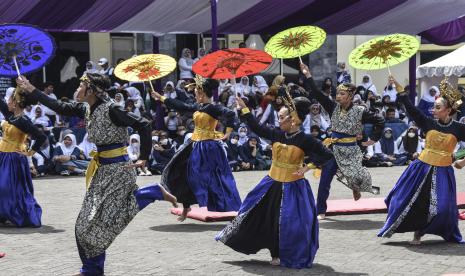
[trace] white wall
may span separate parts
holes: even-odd
[[[89,32],[89,52],[91,61],[95,62],[96,66],[98,61],[98,60],[103,57],[107,58],[111,63],[111,44],[110,33],[95,33],[91,32],[90,34]]]
[[[376,87],[378,92],[382,92],[387,83],[387,79],[389,74],[387,69],[375,70],[370,71],[355,69],[351,67],[348,63],[348,58],[352,50],[361,44],[377,36],[364,36],[360,35],[356,36],[350,35],[337,35],[337,56],[338,62],[346,62],[346,66],[347,65],[352,76],[352,81],[357,85],[361,83],[363,75],[367,72],[372,78],[372,80]],[[391,67],[391,72],[396,79],[404,86],[408,84],[409,74],[409,65],[408,60],[402,63]],[[417,57],[417,65],[419,65],[420,59],[418,54]]]

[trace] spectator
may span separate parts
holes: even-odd
[[[114,69],[114,68],[110,66],[107,58],[105,58],[103,57],[99,59],[98,64],[101,68],[102,69],[98,72],[101,74],[103,74],[109,76],[110,79],[112,84],[115,82]]]
[[[157,174],[161,174],[175,153],[175,151],[173,147],[165,133],[162,133],[159,138],[159,141],[153,141],[153,147],[151,157],[151,161],[150,168],[153,173]]]
[[[383,137],[379,141],[374,144],[374,153],[379,157],[381,161],[392,162],[396,166],[405,165],[408,157],[400,155],[394,139],[392,129],[390,128],[385,128],[383,133]]]
[[[423,93],[423,94],[418,104],[418,108],[427,116],[432,118],[433,117],[432,110],[433,109],[436,98],[439,97],[440,92],[437,86],[431,86],[428,92],[429,93]]]
[[[251,93],[251,88],[249,84],[249,79],[247,76],[243,76],[245,77],[242,77],[240,83],[236,84],[233,85],[233,91],[235,94],[236,95],[242,98],[244,97],[248,97]],[[233,82],[234,84],[234,80],[233,78]]]
[[[458,144],[455,154],[454,154],[456,159],[463,159],[465,156],[465,143],[464,141],[460,141]],[[465,116],[464,116],[460,118],[459,122],[463,124],[465,124]]]
[[[271,102],[266,106],[266,108],[259,122],[261,126],[263,124],[269,127],[279,127],[278,112],[275,108]]]
[[[310,134],[315,138],[321,141],[322,141],[326,138],[326,134],[321,130],[320,126],[316,125],[312,125],[310,129]]]
[[[91,152],[93,151],[97,151],[97,148],[95,144],[89,141],[88,137],[88,133],[86,133],[82,141],[78,146],[86,160],[90,160],[89,161],[92,159]]]
[[[174,87],[174,83],[172,81],[168,81],[165,85],[165,86],[163,90],[164,94],[165,97],[173,99],[177,98],[177,93]]]
[[[121,93],[116,93],[115,96],[114,101],[115,99],[115,105],[120,106],[124,108],[125,107],[125,103],[123,94]]]
[[[325,119],[321,113],[321,106],[318,104],[312,104],[310,108],[310,113],[306,115],[306,117],[302,125],[303,129],[306,134],[311,134],[311,127],[316,125],[317,126],[321,129],[327,129],[330,125],[326,119]]]
[[[258,137],[254,135],[251,135],[246,142],[239,147],[239,155],[241,160],[243,160],[244,164],[243,169],[246,170],[253,170],[258,169],[258,161],[257,156],[260,149],[260,148],[261,147],[257,146],[258,141]]]
[[[238,46],[240,48],[247,48],[246,43],[244,42],[240,42]]]
[[[132,134],[129,139],[129,145],[127,148],[128,155],[130,160],[135,163],[138,159],[139,161],[140,151],[140,136],[137,134]],[[137,170],[139,176],[150,176],[153,174],[145,167],[138,167]]]
[[[333,84],[332,80],[330,77],[326,77],[323,81],[322,85],[322,89],[321,90],[325,95],[330,97],[333,99],[335,98],[336,94],[336,89]]]
[[[390,107],[386,110],[385,117],[385,122],[388,123],[403,123],[405,122],[397,118],[396,117],[396,109]]]
[[[177,110],[170,110],[168,113],[168,117],[167,115],[164,119],[165,125],[168,130],[169,136],[171,138],[176,138],[177,128],[180,123],[180,120],[176,111]]]
[[[135,106],[134,100],[130,99],[129,98],[126,102],[126,107],[125,109],[129,112],[131,112],[137,115],[138,116],[142,115],[141,114],[140,109]]]
[[[87,61],[86,64],[86,69],[83,74],[83,75],[89,73],[99,73],[94,62],[92,61]]]
[[[74,134],[66,134],[60,144],[54,149],[53,160],[55,164],[55,171],[63,176],[68,176],[71,174],[77,174],[81,175],[85,174],[85,170],[86,170],[89,162],[85,160],[84,156],[82,156],[80,150],[76,145],[76,139]]]
[[[337,65],[337,71],[336,75],[337,81],[337,85],[341,84],[342,83],[351,83],[351,76],[348,72],[346,68],[346,63],[344,62],[338,62]]]
[[[187,134],[187,131],[185,126],[180,124],[180,125],[177,126],[177,131],[172,143],[175,150],[178,150],[180,146],[184,143],[185,138]]]
[[[239,139],[238,144],[240,146],[244,144],[248,141],[248,135],[247,137],[248,131],[248,130],[246,126],[242,124],[241,125],[238,130]]]
[[[31,121],[36,125],[41,125],[44,127],[48,127],[52,124],[47,116],[45,116],[45,110],[44,110],[42,105],[36,105],[33,109],[33,113],[34,115]]]
[[[422,148],[420,138],[418,132],[418,128],[414,126],[410,126],[404,135],[399,137],[396,142],[396,145],[399,150],[399,154],[403,156],[406,156],[408,161],[412,161],[418,158],[422,150]]]
[[[374,153],[373,145],[369,145],[369,146],[362,149],[363,156],[362,165],[366,167],[389,167],[393,166],[392,162],[388,161],[383,161],[377,156]]]
[[[230,166],[233,171],[238,171],[246,167],[245,165],[246,164],[241,161],[239,153],[239,144],[238,146],[239,137],[238,133],[233,132],[235,133],[231,133],[230,138],[226,143],[226,148],[228,160]]]
[[[194,63],[196,62],[202,58],[206,55],[206,51],[205,48],[199,48],[198,50],[198,54],[197,58],[194,59]]]
[[[397,91],[395,87],[394,81],[391,77],[388,81],[388,83],[384,90],[383,94],[383,98],[385,96],[389,96],[390,102],[396,102],[397,96]]]
[[[37,172],[38,177],[39,176],[43,176],[54,171],[54,165],[52,160],[53,154],[53,148],[51,145],[51,139],[49,138],[45,140],[45,141],[40,148],[32,157],[32,161]],[[45,133],[44,129],[42,125],[34,125],[43,133]],[[35,141],[32,142],[35,143]]]
[[[262,75],[255,75],[253,79],[253,83],[252,90],[253,94],[257,94],[262,96],[267,92],[269,87],[266,82]]]
[[[180,79],[185,80],[191,81],[193,79],[192,66],[194,62],[193,58],[192,60],[191,51],[187,48],[183,48],[181,58],[179,59],[178,64],[180,72]]]
[[[377,91],[376,86],[372,83],[371,76],[367,74],[365,74],[364,76],[363,74],[362,83],[358,86],[363,90],[362,95],[368,90],[372,91],[375,95],[378,95]]]

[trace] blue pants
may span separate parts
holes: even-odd
[[[88,276],[99,276],[104,275],[105,252],[97,256],[90,258],[86,257],[82,248],[77,241],[78,252],[83,265],[80,271],[81,274]],[[158,200],[163,200],[163,195],[161,191],[160,187],[157,183],[156,185],[151,185],[140,188],[134,192],[139,209],[140,210],[144,209],[148,205]]]
[[[329,161],[322,167],[322,171],[319,184],[317,198],[317,214],[325,214],[327,209],[327,200],[329,196],[331,184],[333,178],[336,174],[338,167],[337,163],[334,157]]]

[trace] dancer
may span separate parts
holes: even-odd
[[[361,192],[369,192],[375,194],[379,194],[379,187],[372,186],[372,179],[368,170],[362,166],[363,155],[357,143],[356,136],[363,133],[363,124],[369,123],[373,125],[373,130],[369,140],[361,144],[364,146],[372,145],[380,139],[384,126],[384,120],[382,116],[374,114],[363,107],[353,105],[352,101],[356,88],[353,84],[344,83],[337,86],[336,102],[332,101],[329,97],[324,95],[316,86],[309,69],[305,64],[301,63],[301,69],[306,78],[304,85],[307,91],[310,91],[310,96],[315,98],[331,116],[331,124],[332,134],[330,139],[325,140],[325,144],[331,147],[335,157],[323,167],[318,191],[317,204],[319,219],[324,219],[327,207],[326,202],[329,196],[330,186],[334,175],[337,175],[337,179],[352,190],[354,200],[359,200],[361,196]]]
[[[169,99],[156,92],[151,93],[154,100],[161,100],[168,108],[183,111],[195,112],[193,116],[195,127],[190,142],[176,153],[163,171],[161,184],[166,185],[171,192],[177,197],[178,201],[183,203],[184,208],[182,214],[177,220],[181,221],[185,220],[192,204],[198,203],[200,207],[207,207],[209,211],[217,211],[222,212],[239,210],[241,203],[240,197],[221,140],[227,139],[232,131],[235,115],[233,111],[221,105],[211,104],[212,91],[218,87],[218,81],[211,79],[205,79],[197,74],[194,82],[196,103],[192,104],[187,104],[176,99]],[[226,119],[226,135],[215,131],[220,116]]]
[[[26,117],[23,112],[26,105],[26,94],[22,93],[18,87],[15,92],[7,99],[7,103],[0,99],[0,110],[6,120],[0,123],[3,130],[3,136],[0,141],[0,223],[4,223],[8,221],[19,227],[41,227],[41,220],[42,210],[34,197],[34,191],[28,161],[26,156],[31,156],[38,151],[46,139],[46,136],[33,125],[29,118]],[[30,150],[26,150],[25,142],[29,134],[35,142]]]
[[[67,116],[76,116],[85,119],[89,140],[97,145],[97,150],[88,168],[86,176],[87,190],[81,210],[78,216],[75,229],[77,245],[80,257],[83,264],[80,275],[104,275],[105,251],[139,211],[156,200],[167,200],[176,206],[176,199],[163,188],[158,185],[147,186],[139,189],[136,183],[136,172],[134,168],[144,166],[149,155],[151,147],[151,129],[149,121],[124,110],[109,99],[106,91],[110,89],[110,81],[108,76],[96,73],[88,73],[82,79],[76,92],[78,103],[65,103],[50,98],[30,84],[24,76],[16,80],[19,86],[30,93],[32,97],[59,114]],[[132,165],[129,160],[125,146],[128,139],[128,126],[140,133],[141,139],[141,150],[140,159]]]
[[[420,244],[422,235],[433,234],[441,236],[445,241],[463,243],[462,237],[458,227],[455,174],[452,166],[454,150],[458,141],[465,141],[465,126],[452,119],[452,117],[461,103],[461,94],[450,85],[446,80],[442,80],[440,87],[440,96],[435,102],[433,109],[434,119],[426,115],[411,103],[406,92],[401,92],[397,98],[404,104],[409,115],[426,135],[425,149],[421,153],[418,159],[414,160],[403,173],[385,200],[388,210],[387,218],[384,226],[378,235],[380,237],[390,237],[395,233],[414,232],[412,244]],[[461,169],[465,164],[465,160],[456,161],[455,167]],[[401,86],[395,81],[397,91],[403,91]]]
[[[243,118],[254,133],[271,141],[273,159],[269,174],[248,194],[239,211],[239,215],[217,235],[216,239],[235,250],[245,254],[254,254],[263,249],[269,249],[272,257],[271,264],[294,268],[306,268],[311,266],[319,245],[318,238],[318,224],[314,199],[309,183],[304,177],[304,173],[311,168],[303,166],[304,156],[315,156],[323,164],[332,158],[331,152],[310,135],[305,134],[301,129],[302,122],[309,111],[310,103],[306,98],[300,97],[292,100],[288,94],[283,98],[286,105],[279,110],[279,128],[269,128],[259,124],[239,96],[237,100]]]

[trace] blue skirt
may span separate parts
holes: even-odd
[[[215,239],[237,251],[246,254],[254,254],[263,249],[269,249],[273,257],[279,257],[281,266],[298,269],[311,267],[319,246],[318,235],[319,230],[314,197],[307,179],[301,179],[294,182],[284,183],[278,182],[267,175],[246,197],[239,211],[239,215],[218,234]]]
[[[438,167],[429,165],[419,160],[414,160],[401,176],[385,200],[386,205],[388,209],[388,215],[384,226],[378,235],[380,237],[389,237],[396,233],[400,233],[414,231],[418,231],[420,235],[428,234],[432,234],[440,236],[445,240],[451,242],[462,243],[462,237],[458,227],[458,211],[456,197],[456,183],[453,169],[451,166],[443,167]]]
[[[37,227],[41,227],[41,220],[42,210],[33,195],[34,191],[28,162],[26,157],[17,153],[10,153],[0,152],[0,222],[3,222],[7,220],[19,227],[29,227],[27,226]]]
[[[210,211],[226,212],[227,211],[238,211],[241,205],[241,201],[231,169],[228,162],[226,154],[220,142],[212,140],[206,140],[197,142],[191,143],[178,151],[166,167],[163,173],[161,183],[185,206],[198,203],[200,207],[206,207]]]

